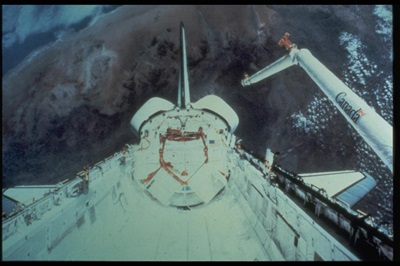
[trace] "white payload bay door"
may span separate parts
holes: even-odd
[[[306,183],[311,184],[318,188],[323,188],[326,192],[329,197],[336,198],[345,202],[352,206],[356,204],[360,200],[371,190],[375,187],[376,181],[372,177],[365,173],[358,172],[351,170],[347,170],[345,171],[324,172],[314,173],[307,173],[299,174],[300,178],[301,176]]]

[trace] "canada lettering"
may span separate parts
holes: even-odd
[[[350,118],[354,123],[358,123],[357,122],[360,117],[359,110],[360,112],[361,108],[357,110],[356,110],[346,101],[345,96],[348,95],[344,92],[340,92],[336,97],[336,101],[339,105],[345,112]]]

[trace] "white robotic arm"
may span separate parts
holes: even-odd
[[[244,87],[260,81],[286,68],[296,64],[303,68],[307,73],[333,103],[347,120],[388,167],[393,173],[393,133],[392,126],[378,114],[361,98],[357,95],[319,61],[313,56],[309,50],[305,49],[298,49],[294,47],[289,54],[280,59],[251,76],[244,79],[240,82]]]

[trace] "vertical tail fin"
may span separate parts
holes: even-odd
[[[181,104],[182,105],[187,108],[189,106],[190,102],[190,96],[189,85],[188,76],[187,65],[186,50],[185,31],[183,22],[180,23],[181,41],[181,67],[179,75],[178,96],[178,107],[182,108]]]
[[[177,106],[180,108],[182,108],[181,104],[182,102],[182,96],[183,98],[182,91],[182,79],[181,75],[182,77],[181,68],[179,71],[178,89],[178,95]]]

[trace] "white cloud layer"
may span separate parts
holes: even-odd
[[[57,27],[66,28],[73,24],[78,23],[89,17],[91,21],[90,25],[97,21],[98,17],[102,15],[107,6],[91,5],[25,5],[13,6],[5,5],[3,8],[2,28],[3,42],[3,48],[9,48],[16,42],[20,43],[24,42],[27,37],[33,34],[40,33],[49,32]]]

